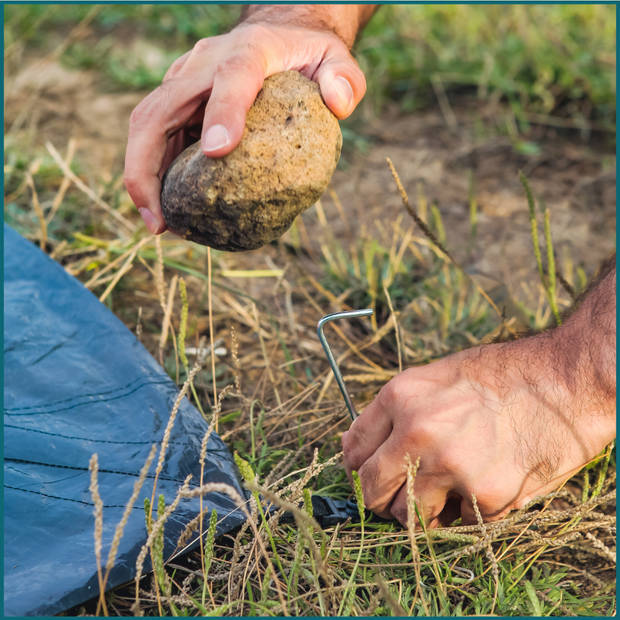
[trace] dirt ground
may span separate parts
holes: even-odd
[[[326,195],[322,203],[334,234],[343,239],[359,235],[362,227],[372,227],[376,221],[390,221],[405,212],[385,159],[390,156],[413,203],[420,191],[441,210],[446,232],[448,247],[472,275],[478,276],[489,290],[503,283],[512,296],[525,301],[528,293],[522,285],[537,273],[532,253],[526,198],[517,173],[522,169],[528,177],[535,195],[550,209],[552,230],[558,264],[562,270],[569,259],[590,274],[615,247],[615,156],[610,135],[592,133],[585,137],[579,130],[559,129],[543,124],[532,125],[526,140],[538,146],[536,155],[522,155],[507,136],[496,130],[503,113],[502,108],[490,110],[472,97],[451,101],[452,114],[445,118],[439,106],[407,115],[393,111],[356,124],[355,132],[365,145],[363,149],[347,147],[347,165],[337,171],[331,185],[343,205],[346,222],[337,213],[333,201]],[[108,182],[121,174],[129,113],[145,93],[101,93],[94,73],[66,69],[52,59],[30,62],[17,75],[5,77],[5,131],[42,146],[48,140],[63,150],[71,137],[77,140],[80,165],[92,182]],[[478,241],[473,252],[469,245],[469,177],[473,178],[478,206]],[[322,233],[313,208],[303,215],[310,239],[318,240]]]
[[[552,127],[549,122],[534,125],[520,140],[536,146],[534,154],[526,155],[504,129],[508,111],[500,106],[493,108],[468,96],[450,100],[452,114],[446,116],[439,105],[407,115],[394,109],[367,120],[362,112],[345,138],[343,163],[334,176],[330,187],[344,207],[341,212],[329,191],[321,200],[328,226],[322,220],[322,212],[313,207],[302,215],[309,245],[317,250],[327,230],[346,247],[354,247],[348,242],[400,219],[409,222],[385,158],[392,159],[413,204],[421,193],[441,211],[448,248],[471,275],[477,278],[498,304],[508,306],[513,298],[531,308],[540,292],[531,243],[527,201],[517,173],[522,170],[529,179],[534,193],[550,209],[552,234],[560,270],[566,270],[571,261],[590,276],[615,247],[616,196],[615,153],[611,135]],[[76,139],[80,178],[97,191],[109,183],[120,185],[129,114],[145,93],[110,93],[102,90],[94,73],[68,70],[50,58],[27,63],[17,74],[5,75],[5,135],[23,146],[25,153],[43,153],[48,140],[63,154],[70,139]],[[287,254],[279,247],[268,246],[255,252],[231,255],[217,254],[217,259],[229,269],[284,267]],[[150,312],[160,314],[154,292],[130,291],[132,303],[120,317],[134,331],[141,301],[148,298],[143,319],[147,325]],[[346,421],[331,400],[320,413],[324,421],[307,443],[308,450]],[[243,280],[244,293],[274,301],[273,278]],[[290,332],[298,335],[298,358],[322,356],[313,332],[297,333],[292,325]],[[241,344],[254,338],[251,350],[240,364],[265,376],[255,335],[240,332]],[[472,178],[479,212],[476,244],[470,244],[469,197]],[[368,402],[377,390],[377,380],[353,393],[359,403]],[[599,575],[612,574],[608,559],[593,567],[591,554],[581,564]],[[159,334],[144,334],[146,347],[156,356]],[[378,365],[396,367],[396,360],[375,353]],[[207,333],[206,310],[197,322],[199,333]],[[263,379],[255,391],[261,399],[268,383]],[[132,209],[125,194],[120,198],[121,208]],[[299,257],[300,264],[312,265],[313,257]],[[286,424],[273,415],[276,432]],[[221,326],[225,324],[225,315],[214,310]],[[199,298],[189,300],[193,311],[199,304]],[[140,285],[154,289],[151,278]],[[306,406],[300,399],[291,412]]]

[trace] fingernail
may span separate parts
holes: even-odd
[[[220,124],[216,124],[209,128],[202,138],[202,150],[205,152],[215,151],[228,145],[230,141],[230,138],[226,127]]]
[[[345,78],[341,76],[337,76],[335,79],[335,88],[338,96],[341,101],[344,108],[348,111],[352,106],[354,97],[352,88],[349,82]]]
[[[151,233],[156,234],[158,233],[160,226],[155,217],[148,208],[138,208],[139,212],[141,216],[144,221],[147,228]]]

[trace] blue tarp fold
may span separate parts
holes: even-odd
[[[4,236],[4,615],[48,615],[58,613],[98,595],[94,545],[94,521],[88,466],[92,453],[98,453],[100,494],[104,504],[102,557],[104,562],[115,530],[152,444],[160,444],[178,389],[132,333],[76,279],[24,238],[5,225]],[[198,456],[207,424],[197,410],[185,399],[180,406],[157,489],[171,503],[186,476],[192,474],[192,486],[198,486],[200,475]],[[143,498],[151,496],[155,462],[128,520],[108,586],[112,587],[133,578],[138,553],[146,538]],[[215,432],[209,439],[204,482],[224,482],[244,496],[232,456]],[[165,527],[165,555],[172,552],[185,525],[199,513],[199,499],[183,500]],[[219,535],[237,526],[245,519],[228,495],[212,492],[206,496],[206,507],[217,510]]]

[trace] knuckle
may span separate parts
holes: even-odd
[[[401,441],[404,449],[409,453],[412,463],[419,457],[426,461],[430,455],[435,464],[443,455],[443,450],[438,432],[431,424],[424,420],[419,415],[408,419],[404,425],[399,428]]]
[[[132,111],[130,115],[129,120],[130,127],[140,126],[144,121],[145,115],[146,117],[145,111],[144,100],[135,107]]]
[[[216,73],[247,73],[255,68],[255,60],[248,54],[242,53],[238,53],[221,61],[217,66]]]
[[[154,112],[159,105],[159,99],[163,90],[161,85],[148,95],[135,107],[130,116],[130,128],[140,128],[152,118]]]
[[[501,517],[509,511],[514,503],[506,492],[505,481],[495,476],[490,476],[477,482],[477,489],[471,494],[475,495],[477,504],[482,515],[485,521]]]
[[[354,450],[358,446],[363,443],[367,433],[365,429],[364,421],[362,418],[358,417],[351,425],[345,437],[342,437],[346,443],[348,450]]]
[[[213,39],[209,38],[202,38],[197,41],[194,45],[191,52],[197,55],[201,55],[208,52],[212,50],[213,44]]]
[[[377,465],[377,457],[371,461],[367,461],[359,468],[358,472],[362,488],[363,489],[366,501],[366,492],[375,487],[379,477],[379,469]]]
[[[459,471],[462,467],[462,460],[455,450],[449,446],[445,446],[435,454],[435,460],[437,469],[442,472],[453,474]]]
[[[273,29],[259,23],[247,23],[247,22],[239,25],[232,33],[239,35],[240,40],[246,43],[256,44],[267,40],[273,35]]]
[[[343,458],[345,463],[348,468],[357,470],[363,462],[363,456],[361,455],[360,448],[361,443],[359,437],[349,431],[342,441],[343,449]]]
[[[343,451],[346,456],[351,454],[355,446],[355,434],[352,428],[342,436],[342,445]]]
[[[183,65],[183,59],[179,58],[173,62],[166,72],[164,76],[163,81],[168,80],[176,76],[179,72]]]
[[[138,131],[164,113],[170,106],[171,93],[172,85],[171,87],[172,80],[163,83],[142,100],[131,113],[129,123],[130,127],[130,131]]]
[[[406,505],[403,506],[399,505],[395,505],[391,507],[390,512],[393,517],[402,524],[405,525],[407,522],[408,510]]]
[[[124,185],[129,194],[133,197],[138,192],[140,187],[140,183],[138,179],[133,172],[129,171],[126,168],[123,178]]]
[[[401,391],[399,378],[396,377],[384,385],[379,392],[377,397],[382,408],[389,411],[395,410],[397,407]]]
[[[239,93],[221,88],[212,94],[209,100],[209,112],[211,115],[224,112],[225,111],[227,116],[230,118],[235,118],[239,107],[240,97]]]

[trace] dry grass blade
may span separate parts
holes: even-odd
[[[212,386],[213,390],[213,397],[214,403],[218,404],[218,402],[215,363],[215,354],[213,318],[213,306],[212,302],[213,298],[212,285],[212,265],[211,248],[208,246],[207,251],[208,288],[208,310],[209,330],[211,361]],[[218,431],[218,423],[216,417],[215,422],[215,430]]]
[[[164,263],[161,239],[161,235],[155,235],[155,246],[157,259],[155,263],[154,274],[155,283],[159,301],[162,311],[166,312],[165,291],[164,268]]]
[[[252,303],[252,310],[256,327],[256,331],[258,335],[266,370],[277,400],[278,406],[282,406],[282,403],[273,372],[269,355],[267,351],[264,338],[261,331],[259,314],[256,305]]]
[[[103,5],[94,5],[88,12],[82,20],[75,26],[71,30],[64,38],[61,44],[56,47],[51,54],[50,53],[45,59],[58,60],[68,48],[73,43],[86,35],[89,30],[89,26],[95,18],[99,15],[103,8]]]
[[[201,367],[199,364],[196,364],[189,373],[187,378],[178,394],[176,398],[165,429],[160,448],[160,451],[154,477],[151,501],[151,507],[153,506],[155,497],[158,477],[162,470],[172,430],[182,401],[185,397],[196,374],[200,371]]]
[[[397,617],[407,617],[407,612],[393,595],[389,589],[388,585],[381,575],[376,575],[376,582],[384,599],[390,608],[393,615]]]
[[[590,532],[585,533],[586,538],[592,542],[593,546],[601,551],[607,559],[609,559],[615,566],[616,562],[616,553],[608,548],[604,543],[597,538]]]
[[[127,259],[127,257],[133,252],[133,246],[131,246],[121,254],[107,264],[101,269],[96,272],[85,284],[86,288],[92,289],[101,284],[112,279],[108,274],[112,271],[120,264]],[[109,277],[103,277],[107,275]]]
[[[113,290],[121,279],[132,267],[133,263],[140,248],[150,241],[151,237],[150,236],[143,239],[134,245],[122,266],[117,272],[105,290],[99,298],[100,303],[105,301],[105,300]]]
[[[397,345],[398,365],[398,373],[402,372],[403,368],[403,357],[400,334],[400,330],[397,317],[388,288],[384,281],[383,288],[390,311],[390,316],[392,320]]]
[[[164,350],[170,328],[174,301],[175,297],[178,278],[176,273],[172,278],[169,286],[167,303],[163,306],[164,314],[159,342],[159,361],[163,366],[163,358]]]
[[[411,604],[408,615],[411,615],[415,606],[418,597],[426,616],[430,615],[430,610],[423,591],[422,584],[420,554],[416,539],[416,517],[417,509],[415,501],[415,494],[414,489],[415,479],[420,463],[419,456],[415,464],[412,464],[408,452],[405,457],[406,475],[407,503],[407,531],[411,548],[412,558],[416,579],[415,592],[415,596]]]
[[[130,221],[100,198],[72,172],[52,143],[48,141],[45,145],[48,151],[66,177],[71,180],[74,184],[96,204],[120,223],[129,231],[133,233],[136,229],[136,225]]]
[[[396,183],[404,205],[408,212],[424,233],[441,252],[464,274],[471,280],[476,288],[501,319],[503,317],[502,313],[495,303],[481,286],[474,280],[467,273],[447,250],[416,212],[415,208],[411,206],[407,194],[395,168],[390,158],[387,158],[387,162]]]
[[[125,507],[121,520],[116,528],[106,563],[106,573],[104,577],[104,586],[114,565],[120,541],[131,511],[145,480],[156,452],[156,445],[153,444],[133,488],[132,494]]]
[[[32,207],[36,214],[39,221],[40,229],[39,241],[40,247],[44,252],[47,242],[47,222],[39,201],[38,195],[31,172],[26,172],[26,183],[31,191],[32,197]]]
[[[497,598],[499,590],[499,570],[497,560],[493,551],[489,535],[478,506],[476,496],[472,494],[472,506],[481,531],[482,540],[485,544],[485,551],[490,563],[495,586],[491,611],[490,613],[493,614],[497,603]]]
[[[71,180],[63,173],[63,178],[60,186],[53,201],[52,206],[47,216],[46,220],[48,225],[50,224],[58,210],[62,204],[67,191],[71,184]],[[75,155],[77,144],[75,139],[71,138],[68,143],[66,156],[64,162],[67,169],[70,169],[71,164]]]
[[[94,546],[97,569],[97,574],[99,586],[99,601],[97,607],[102,607],[105,615],[108,615],[104,593],[101,559],[103,524],[103,503],[99,493],[97,473],[98,475],[98,456],[95,452],[91,457],[89,464],[90,476],[90,485],[89,487],[94,506],[95,525],[94,534]]]

